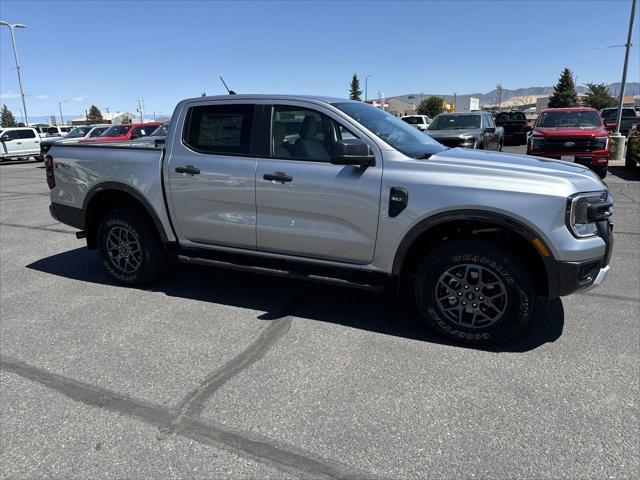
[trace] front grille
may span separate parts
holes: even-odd
[[[446,139],[438,139],[437,141],[441,144],[448,147],[456,147],[460,145],[461,142],[462,144],[462,139],[454,138],[448,138],[450,139],[444,138]]]
[[[593,150],[592,138],[588,137],[546,137],[544,140],[544,150],[554,152],[573,152],[578,151],[585,152],[589,152]]]

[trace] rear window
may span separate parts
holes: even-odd
[[[202,153],[217,154],[250,154],[250,132],[255,105],[243,104],[236,105],[212,105],[191,107],[188,113],[183,134],[183,140],[185,144],[194,150]]]
[[[545,128],[552,127],[594,127],[601,126],[601,120],[599,114],[594,111],[548,111],[541,114],[538,121],[537,126]]]
[[[408,123],[413,125],[420,124],[424,124],[424,122],[422,118],[420,117],[405,117],[401,119]]]
[[[522,112],[503,112],[496,115],[495,119],[497,122],[502,121],[526,121],[526,115]]]
[[[26,129],[24,130],[18,130],[18,137],[22,139],[36,138],[36,134],[33,130],[29,129]]]
[[[616,118],[617,116],[618,110],[616,109],[607,109],[602,112],[602,117],[605,118]],[[636,113],[635,109],[631,108],[623,108],[622,111],[622,116],[625,117],[635,117]]]

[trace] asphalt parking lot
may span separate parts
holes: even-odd
[[[119,287],[103,271],[95,253],[87,250],[72,229],[54,221],[48,214],[48,193],[41,164],[0,165],[0,407],[1,419],[0,474],[2,478],[451,478],[631,478],[640,470],[640,173],[613,166],[606,181],[615,199],[615,243],[610,276],[598,290],[554,300],[538,314],[524,341],[501,349],[479,350],[453,345],[422,327],[410,310],[381,295],[204,268],[177,266],[160,282],[145,290]]]

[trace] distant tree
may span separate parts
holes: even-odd
[[[6,105],[3,105],[1,110],[0,127],[13,127],[17,126],[15,118],[13,114]]]
[[[444,100],[442,97],[431,96],[422,100],[419,105],[417,109],[417,114],[422,115],[426,115],[432,118],[445,111]]]
[[[90,124],[96,124],[103,123],[104,119],[101,112],[96,105],[91,105],[87,115],[87,123]]]
[[[354,72],[350,85],[350,94],[349,98],[353,100],[362,101],[361,96],[362,92],[360,88],[359,80],[356,74]]]
[[[548,106],[551,108],[556,108],[571,107],[577,105],[577,92],[576,90],[572,72],[567,68],[565,68],[562,73],[557,84],[554,87],[553,93],[549,98]]]
[[[604,83],[599,84],[587,83],[588,91],[585,97],[585,105],[586,105],[599,110],[603,108],[612,107],[616,106],[617,103],[615,98],[611,94],[607,87]]]

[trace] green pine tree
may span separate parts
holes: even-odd
[[[598,110],[609,107],[614,107],[617,103],[616,99],[612,96],[607,87],[604,83],[599,84],[587,83],[587,86],[589,90],[585,97],[585,105],[589,106]]]
[[[422,100],[419,105],[417,109],[417,115],[426,115],[432,118],[445,111],[444,100],[442,97],[431,96],[427,98]]]
[[[98,108],[97,106],[93,105],[92,104],[87,115],[87,123],[90,124],[95,124],[104,123],[104,119],[101,112]]]
[[[360,88],[359,80],[356,74],[354,72],[350,85],[350,94],[349,98],[353,100],[362,101],[361,96],[362,92]]]
[[[6,105],[3,105],[1,110],[0,119],[0,126],[5,128],[10,127],[16,127],[17,125],[15,118],[13,114]]]
[[[567,68],[565,68],[562,73],[557,84],[554,87],[553,93],[549,98],[549,102],[548,104],[549,108],[558,108],[571,107],[577,105],[577,91],[576,91],[572,72]]]

